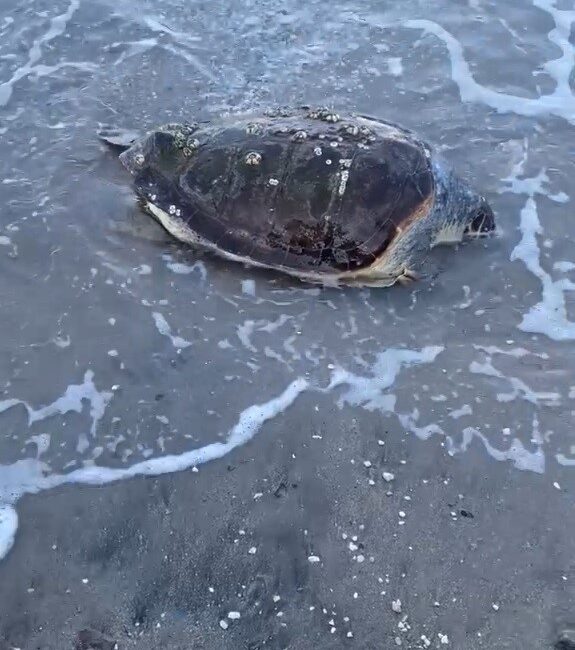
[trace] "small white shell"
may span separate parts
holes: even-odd
[[[279,183],[278,179],[272,178],[269,179],[269,184],[273,186],[277,186]]]
[[[314,149],[314,153],[316,156],[320,156],[322,155],[322,151],[321,147],[315,147]]]
[[[168,210],[170,215],[174,215],[176,212],[176,206],[174,205],[170,205]]]

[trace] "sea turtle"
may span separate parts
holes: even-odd
[[[332,110],[303,107],[292,110],[276,110],[257,115],[234,116],[207,123],[166,124],[139,137],[135,132],[103,127],[98,135],[111,145],[124,149],[119,158],[132,175],[140,205],[180,241],[214,251],[223,257],[256,266],[276,269],[308,281],[330,284],[347,283],[374,286],[385,286],[414,279],[427,250],[440,243],[452,243],[494,232],[494,215],[486,200],[472,190],[413,133],[394,124],[365,116],[341,117]]]

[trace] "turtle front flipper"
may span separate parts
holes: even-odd
[[[119,128],[108,125],[99,125],[97,134],[100,139],[108,145],[117,149],[124,150],[128,149],[134,142],[140,138],[142,134],[135,130]]]

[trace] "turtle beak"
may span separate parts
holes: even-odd
[[[493,234],[496,228],[494,213],[487,201],[482,196],[479,203],[479,204],[473,211],[471,215],[471,220],[465,231],[465,235],[472,238],[483,237]]]

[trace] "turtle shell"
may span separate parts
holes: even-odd
[[[292,114],[282,111],[258,117],[236,118],[199,128],[194,132],[195,151],[178,170],[147,169],[135,180],[142,190],[161,185],[162,203],[166,202],[199,238],[212,244],[222,251],[268,266],[288,268],[300,273],[332,273],[352,272],[367,268],[380,258],[397,235],[414,221],[427,215],[433,204],[434,182],[428,148],[408,132],[390,124],[360,117],[343,120],[332,111],[303,109]]]

